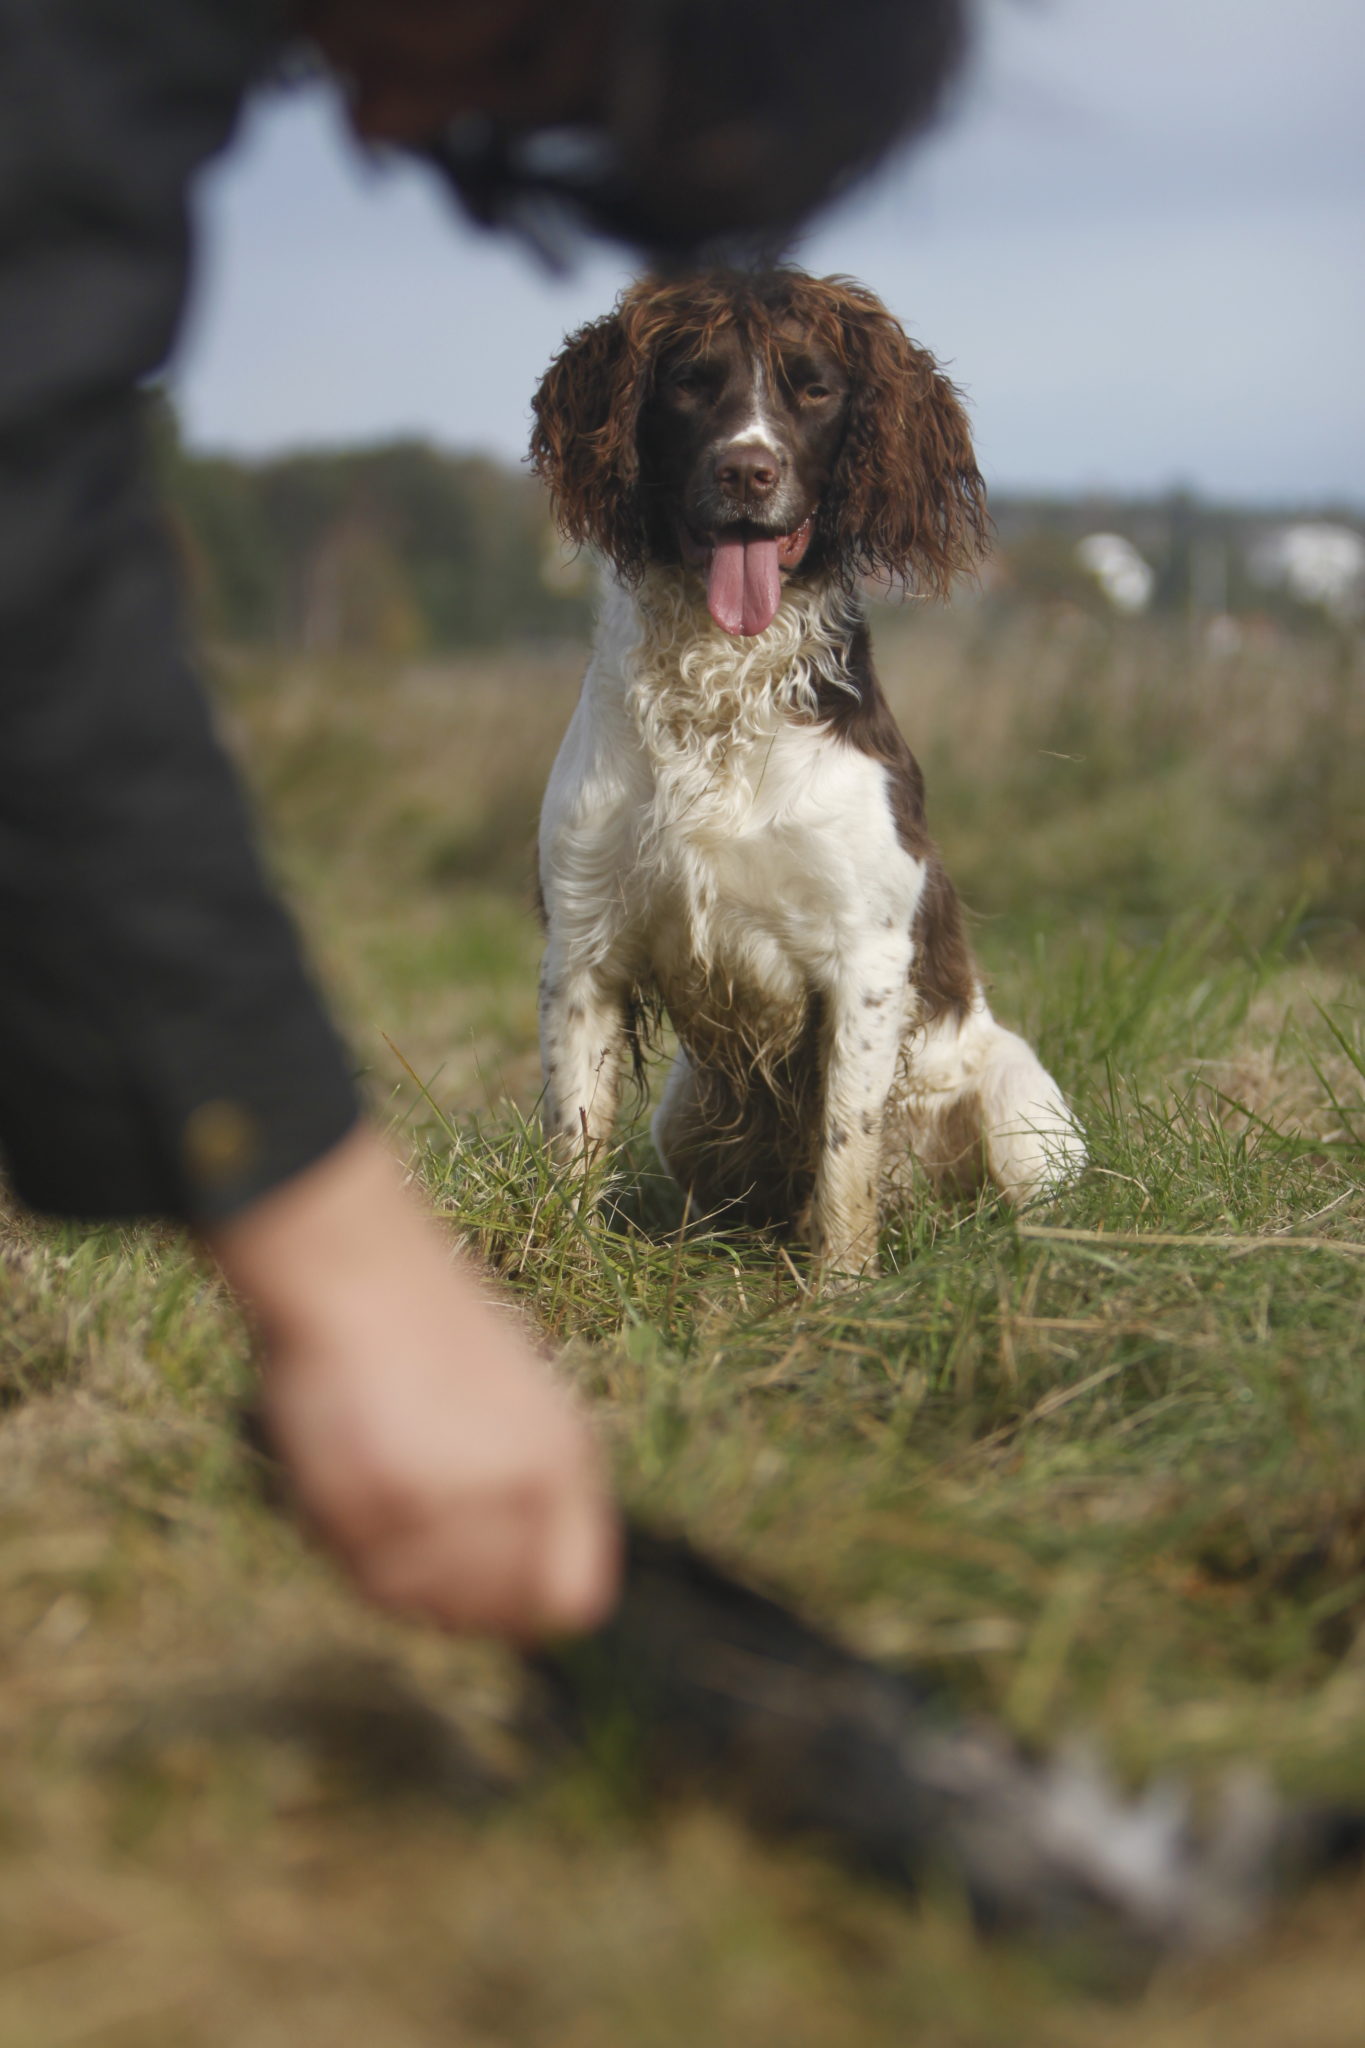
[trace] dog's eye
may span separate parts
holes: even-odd
[[[830,387],[816,380],[808,383],[803,387],[802,396],[807,400],[817,402],[831,396]]]
[[[679,366],[670,373],[670,382],[673,390],[683,395],[697,395],[703,390],[705,381],[704,374],[700,366],[695,364],[684,364]]]

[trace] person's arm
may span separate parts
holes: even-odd
[[[511,1321],[489,1307],[400,1186],[378,1140],[361,1125],[347,1059],[309,981],[290,922],[263,878],[239,788],[187,659],[176,565],[148,471],[138,382],[158,368],[173,338],[186,284],[188,180],[229,131],[241,92],[271,42],[278,10],[265,0],[0,0],[0,1152],[15,1190],[35,1208],[70,1217],[175,1218],[199,1233],[262,1326],[268,1411],[301,1501],[325,1540],[373,1597],[460,1626],[524,1635],[590,1621],[611,1596],[613,1527],[593,1441]]]
[[[88,1218],[151,1215],[201,1222],[229,1214],[322,1156],[352,1128],[359,1110],[347,1059],[312,987],[291,925],[262,874],[245,805],[191,664],[175,551],[150,471],[141,382],[160,367],[176,333],[189,270],[188,187],[193,174],[229,134],[242,91],[271,46],[271,0],[0,0],[0,961],[0,1146],[15,1190],[36,1209]]]

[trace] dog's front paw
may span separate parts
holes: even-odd
[[[880,1271],[876,1225],[852,1231],[833,1231],[811,1216],[806,1221],[804,1233],[814,1263],[816,1291],[827,1294],[839,1292],[866,1280],[875,1279]]]
[[[553,1171],[554,1181],[558,1194],[574,1215],[591,1214],[599,1205],[609,1178],[609,1147],[603,1142],[589,1138],[581,1131],[551,1131],[546,1134],[546,1149]]]

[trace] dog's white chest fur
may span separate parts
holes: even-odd
[[[660,578],[638,600],[613,590],[578,710],[551,780],[541,829],[546,895],[580,947],[654,977],[669,994],[697,983],[730,984],[766,1005],[798,1005],[886,932],[902,951],[922,885],[922,868],[898,843],[883,765],[834,738],[814,721],[816,663],[837,674],[837,651],[817,603],[790,599],[758,643],[735,642],[711,624],[700,598]]]
[[[693,818],[682,792],[699,778],[689,772],[660,774],[645,831],[657,847],[657,867],[642,862],[655,927],[650,954],[660,978],[669,978],[690,961],[705,962],[712,974],[765,994],[796,999],[828,985],[845,957],[879,930],[907,931],[916,909],[921,869],[899,846],[890,814],[884,767],[812,728],[784,723],[737,751],[715,819],[706,818],[710,791],[698,787]]]

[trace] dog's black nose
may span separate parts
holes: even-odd
[[[772,494],[780,480],[778,461],[771,451],[763,448],[739,446],[725,451],[717,461],[715,472],[716,482],[725,493],[744,502],[761,502]]]

